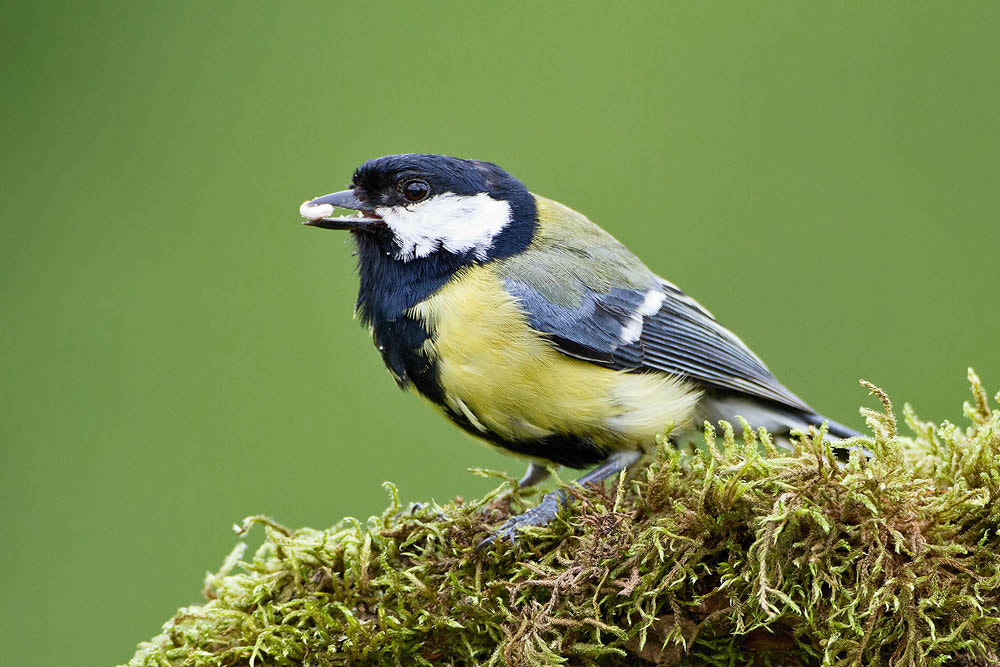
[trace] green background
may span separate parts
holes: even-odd
[[[541,193],[579,209],[627,243],[652,267],[700,299],[754,348],[786,384],[826,414],[860,428],[857,405],[870,402],[856,380],[866,377],[934,419],[960,419],[970,363],[994,390],[1000,386],[997,292],[1000,129],[997,3],[702,3],[612,4],[605,2],[484,7],[465,3],[104,3],[56,4],[7,3],[2,29],[2,374],[2,642],[5,664],[112,664],[126,659],[178,606],[200,600],[201,579],[236,542],[229,525],[247,514],[266,513],[289,525],[328,526],[344,515],[366,516],[385,507],[384,479],[396,481],[406,501],[480,494],[495,484],[465,472],[472,465],[522,472],[520,464],[479,446],[395,386],[351,311],[357,284],[346,236],[300,227],[296,207],[306,198],[342,188],[359,162],[391,152],[437,152],[496,161]]]

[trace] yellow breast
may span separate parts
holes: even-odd
[[[441,290],[412,309],[409,315],[421,319],[431,336],[425,344],[425,351],[435,362],[447,406],[456,413],[464,415],[476,430],[508,440],[535,440],[554,434],[582,436],[607,449],[648,447],[670,421],[683,428],[689,425],[700,393],[682,381],[666,374],[620,372],[569,357],[554,349],[544,336],[531,328],[519,303],[503,288],[503,282],[491,265],[464,268]]]

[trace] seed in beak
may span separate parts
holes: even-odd
[[[334,210],[333,206],[329,204],[325,204],[311,205],[309,201],[305,201],[300,207],[300,215],[308,220],[318,220],[322,218],[331,216]]]

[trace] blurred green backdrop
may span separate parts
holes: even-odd
[[[521,465],[479,446],[392,384],[366,334],[351,317],[356,281],[346,236],[302,228],[296,210],[302,199],[341,188],[362,160],[391,152],[438,152],[497,161],[537,191],[583,211],[632,247],[654,268],[694,294],[753,346],[787,384],[827,414],[858,427],[857,406],[868,400],[856,379],[869,378],[933,419],[959,419],[967,365],[974,364],[992,389],[1000,387],[998,284],[999,5],[992,3],[659,3],[647,5],[575,2],[498,7],[453,3],[196,3],[6,4],[2,40],[2,372],[2,642],[5,664],[110,664],[125,660],[180,605],[198,600],[201,579],[235,543],[229,525],[249,513],[268,513],[289,525],[327,526],[345,515],[367,516],[386,505],[380,482],[394,479],[406,500],[478,495],[493,485],[466,472],[470,465],[521,471]]]

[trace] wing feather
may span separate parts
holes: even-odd
[[[581,214],[551,200],[535,196],[540,224],[530,250],[499,261],[498,268],[508,291],[519,300],[533,328],[548,336],[554,346],[566,355],[614,369],[635,372],[661,372],[683,377],[701,387],[763,399],[812,414],[811,408],[780,383],[753,352],[739,338],[715,320],[707,310],[673,284],[653,274],[638,258],[610,235]]]
[[[615,289],[605,294],[587,293],[580,304],[574,308],[552,304],[525,283],[509,278],[506,282],[509,291],[520,300],[533,328],[549,336],[554,346],[566,355],[615,369],[639,372],[657,371],[679,376],[704,387],[735,392],[769,400],[800,410],[811,412],[811,408],[779,382],[763,363],[741,340],[720,324],[695,301],[675,288],[667,289],[659,285],[650,286],[650,290],[662,290],[664,297],[661,307],[654,314],[642,314],[639,309],[649,290]],[[628,340],[626,332],[637,320],[641,322],[641,332],[636,340]]]

